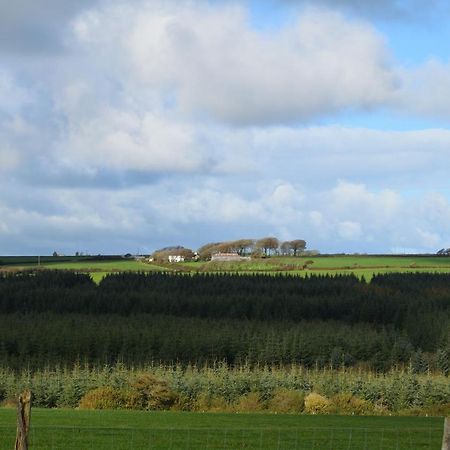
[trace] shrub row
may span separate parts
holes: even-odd
[[[127,369],[120,365],[98,369],[77,366],[71,369],[58,369],[41,371],[34,373],[24,372],[17,374],[7,370],[0,370],[0,400],[8,401],[16,397],[23,388],[28,387],[34,392],[34,406],[47,407],[86,407],[154,409],[175,408],[182,410],[233,410],[237,411],[262,410],[289,412],[367,414],[388,414],[408,411],[430,413],[438,411],[442,414],[450,403],[450,384],[447,377],[435,375],[419,375],[401,371],[395,371],[385,374],[378,374],[348,370],[337,371],[327,370],[307,370],[298,365],[286,368],[272,367],[251,368],[247,367],[230,368],[224,364],[218,364],[213,367],[199,367],[157,366],[137,370]]]
[[[236,399],[234,403],[229,403],[223,397],[201,393],[193,403],[187,402],[192,411],[211,412],[251,412],[266,411],[278,413],[335,414],[348,414],[357,415],[383,413],[383,410],[365,400],[361,399],[350,393],[336,394],[329,399],[315,392],[308,393],[284,388],[276,388],[268,400],[264,400],[259,392],[249,392]],[[100,387],[87,392],[80,401],[79,405],[80,409],[127,409],[150,410],[186,410],[186,399],[172,391],[165,382],[148,375],[139,377],[130,387],[123,389],[107,387]]]

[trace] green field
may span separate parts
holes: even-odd
[[[90,273],[94,281],[98,282],[106,275],[110,273],[129,271],[143,272],[169,270],[169,268],[159,266],[132,259],[126,259],[118,257],[116,259],[110,258],[103,260],[97,260],[91,257],[41,257],[39,265],[37,256],[31,256],[27,257],[0,257],[0,270],[23,270],[34,269],[39,267],[43,269],[72,270],[86,272]]]
[[[111,272],[122,271],[141,271],[156,270],[157,267],[137,260],[121,259],[105,260],[77,259],[73,259],[62,260],[58,258],[53,259],[49,258],[41,259],[40,267],[52,269],[63,269],[74,270]],[[9,263],[8,259],[4,260],[3,268],[16,268],[25,269],[38,267],[37,258],[34,263],[28,260],[22,262],[19,257],[14,264],[7,264]]]
[[[309,262],[307,271],[325,270],[327,271],[342,270],[350,270],[371,269],[376,270],[395,269],[404,268],[402,269],[443,268],[450,270],[450,258],[431,255],[419,255],[409,256],[387,255],[378,256],[374,255],[323,255],[325,256],[305,257],[279,257],[263,258],[240,262],[208,262],[210,263],[201,262],[181,263],[180,265],[188,267],[192,269],[204,269],[220,267],[231,269],[244,270],[301,270],[307,261]]]
[[[150,263],[123,258],[100,260],[90,257],[42,257],[40,267],[50,269],[63,269],[90,272],[97,283],[108,273],[123,271],[157,271],[208,272],[229,272],[290,273],[302,276],[310,275],[337,274],[353,273],[359,277],[364,276],[368,281],[377,273],[402,272],[443,272],[450,273],[450,257],[445,257],[430,255],[415,255],[411,256],[385,255],[381,256],[371,255],[326,255],[313,257],[281,257],[262,258],[239,262],[210,262],[158,263]],[[28,269],[37,267],[37,257],[0,257],[0,269]]]
[[[362,417],[253,414],[113,411],[52,410],[34,409],[32,413],[31,450],[84,449],[125,449],[129,450],[138,449],[253,449],[360,450],[367,449],[430,450],[440,448],[444,421],[438,418],[394,417]],[[0,409],[0,449],[12,448],[15,432],[15,411],[11,409]]]

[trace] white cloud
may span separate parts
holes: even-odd
[[[245,8],[235,5],[208,6],[204,3],[155,2],[139,2],[132,8],[124,3],[108,3],[102,8],[81,15],[74,24],[75,52],[51,78],[51,92],[58,128],[49,132],[53,142],[50,158],[59,171],[73,168],[94,173],[103,170],[169,173],[261,174],[277,169],[291,182],[296,174],[307,182],[322,183],[327,178],[331,184],[338,179],[369,180],[371,185],[386,179],[390,184],[415,182],[427,183],[433,172],[435,180],[446,176],[443,169],[449,162],[450,131],[446,130],[427,130],[412,132],[392,132],[335,126],[299,128],[287,126],[273,126],[273,122],[307,121],[318,115],[399,102],[403,95],[397,88],[397,70],[390,67],[383,38],[366,22],[352,21],[330,11],[309,9],[298,20],[273,31],[257,31],[251,26]],[[228,123],[237,124],[258,123],[252,127],[230,127]]]
[[[155,114],[123,109],[102,108],[96,111],[96,117],[85,117],[70,113],[70,127],[59,142],[56,157],[62,159],[65,165],[84,167],[105,168],[117,170],[130,170],[148,172],[194,172],[208,169],[215,164],[212,155],[208,154],[204,146],[199,139],[198,130],[190,125],[170,120]]]
[[[437,249],[442,242],[442,237],[437,233],[417,228],[416,231],[417,235],[419,239],[419,243],[422,248],[426,248]]]
[[[87,14],[76,22],[75,31],[90,52],[110,56],[118,69],[127,71],[128,79],[149,89],[157,89],[163,96],[175,99],[178,110],[187,114],[200,113],[219,121],[237,124],[261,123],[303,120],[349,108],[368,108],[383,104],[396,92],[396,76],[389,64],[386,47],[381,36],[366,22],[350,21],[337,13],[321,10],[310,10],[299,17],[295,24],[286,26],[277,32],[266,33],[252,29],[244,8],[233,6],[177,5],[154,2],[140,8],[121,6]]]
[[[292,185],[288,183],[281,183],[275,188],[269,198],[270,203],[276,206],[281,206],[291,205],[295,206],[300,205],[303,199],[303,195]]]
[[[323,252],[344,251],[388,252],[392,249],[413,249],[432,252],[450,245],[447,217],[450,211],[449,201],[433,193],[412,200],[396,191],[375,192],[363,185],[342,181],[330,189],[304,189],[287,182],[274,184],[270,188],[261,183],[253,192],[243,191],[240,186],[231,186],[228,178],[212,182],[207,178],[197,178],[188,182],[184,180],[162,180],[158,183],[113,192],[95,189],[37,189],[40,204],[26,204],[36,198],[23,192],[10,199],[3,197],[0,206],[0,247],[25,249],[48,248],[69,252],[79,250],[80,243],[85,241],[89,251],[123,251],[137,247],[156,248],[163,243],[188,245],[196,248],[206,242],[243,237],[259,237],[270,234],[286,239],[301,238],[306,239],[309,248],[317,248]]]
[[[389,131],[337,126],[299,128],[277,127],[262,129],[253,134],[254,147],[259,150],[258,154],[265,167],[277,168],[286,178],[302,180],[304,184],[316,184],[323,185],[327,180],[332,183],[341,178],[364,182],[378,186],[388,185],[403,188],[410,185],[416,188],[429,188],[445,186],[448,177],[446,168],[450,163],[450,131],[443,129],[428,129],[417,131]]]
[[[340,181],[336,187],[332,189],[329,199],[330,204],[330,208],[340,214],[345,214],[346,218],[353,217],[363,217],[371,224],[368,226],[378,226],[391,223],[399,212],[401,202],[401,198],[396,192],[389,190],[384,190],[378,193],[370,192],[365,185]],[[348,223],[357,223],[355,222],[345,222]]]
[[[290,196],[289,184],[315,185],[320,186],[336,182],[340,178],[363,181],[375,186],[390,185],[399,189],[412,186],[431,189],[445,185],[448,176],[446,168],[450,165],[450,131],[435,129],[418,131],[396,132],[334,126],[326,127],[291,128],[287,127],[255,128],[234,130],[224,127],[180,121],[174,117],[137,111],[105,108],[86,118],[77,114],[70,114],[70,126],[59,142],[53,156],[57,166],[97,170],[107,169],[121,171],[139,171],[169,175],[175,173],[204,173],[234,176],[243,179],[266,178],[273,184],[274,176],[282,178],[276,198],[280,202],[283,196]]]
[[[138,206],[134,202],[135,195],[128,191],[111,193],[107,191],[93,190],[84,190],[36,189],[33,196],[26,192],[21,192],[10,200],[6,197],[0,198],[0,246],[3,254],[33,254],[40,253],[47,254],[56,249],[65,253],[72,253],[76,251],[107,252],[119,251],[130,247],[131,242],[142,237],[146,223],[145,214],[137,214]],[[144,196],[140,201],[146,201]],[[113,247],[109,246],[114,242]]]
[[[363,232],[361,224],[357,222],[347,221],[338,223],[338,232],[339,236],[345,240],[356,241],[360,240],[363,236]]]
[[[239,191],[231,193],[226,183],[213,189],[200,187],[180,192],[158,191],[166,200],[153,209],[157,217],[171,217],[172,224],[183,223],[185,231],[195,227],[199,224],[207,224],[212,229],[222,230],[224,224],[231,230],[235,230],[234,235],[273,234],[278,235],[284,239],[299,237],[307,239],[310,246],[327,251],[390,251],[393,247],[415,248],[421,251],[433,251],[450,241],[447,222],[435,222],[436,215],[449,214],[450,202],[438,195],[439,201],[430,204],[429,197],[436,198],[436,194],[425,195],[412,201],[398,192],[389,190],[374,192],[363,185],[342,181],[330,190],[312,191],[307,189],[301,192],[302,202],[298,202],[299,190],[290,184],[289,190],[294,194],[283,198],[283,202],[273,202],[280,191],[280,184],[270,190],[262,189],[258,198],[251,198]],[[217,235],[212,232],[208,240],[221,240],[220,230]]]
[[[128,246],[171,244],[199,245],[208,241],[244,236],[278,235],[282,239],[305,238],[310,246],[326,251],[387,251],[392,248],[429,250],[450,245],[448,229],[450,206],[447,194],[450,159],[450,131],[442,128],[400,132],[341,126],[307,126],[315,118],[333,115],[338,123],[340,112],[364,111],[380,106],[409,114],[450,118],[447,95],[450,90],[449,64],[437,61],[409,70],[390,60],[384,38],[367,22],[350,19],[334,12],[312,8],[276,28],[255,29],[242,3],[173,2],[118,2],[114,0],[82,14],[73,24],[73,36],[65,42],[71,50],[50,59],[15,62],[6,59],[0,76],[0,248],[28,250],[37,247],[78,251],[76,242],[88,241],[97,251],[136,250]],[[76,8],[58,11],[63,23],[80,9]],[[51,33],[60,36],[59,25]]]
[[[219,222],[224,222],[229,223],[242,221],[247,222],[262,218],[265,214],[263,205],[256,201],[249,200],[244,198],[238,194],[227,192],[223,188],[219,189],[193,187],[189,187],[170,194],[166,191],[161,195],[160,200],[153,201],[150,207],[154,209],[160,216],[171,217],[174,223],[195,224],[200,222],[213,224]]]

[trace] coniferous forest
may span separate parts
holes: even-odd
[[[425,273],[377,275],[368,283],[352,275],[298,277],[287,275],[196,274],[192,275],[161,273],[124,273],[107,275],[97,286],[87,274],[65,271],[33,271],[0,275],[0,365],[14,371],[43,369],[47,367],[72,367],[76,362],[98,367],[119,362],[130,367],[143,367],[150,364],[212,365],[220,361],[232,366],[249,365],[298,365],[307,368],[334,368],[353,367],[385,373],[393,368],[407,368],[414,373],[434,372],[449,376],[450,334],[450,275]]]

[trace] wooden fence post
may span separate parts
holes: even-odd
[[[444,423],[444,432],[442,444],[442,450],[450,450],[450,417],[446,417]]]
[[[28,450],[28,434],[30,426],[31,406],[31,393],[29,390],[25,390],[19,397],[19,400],[17,412],[17,429],[15,446],[15,450]]]

